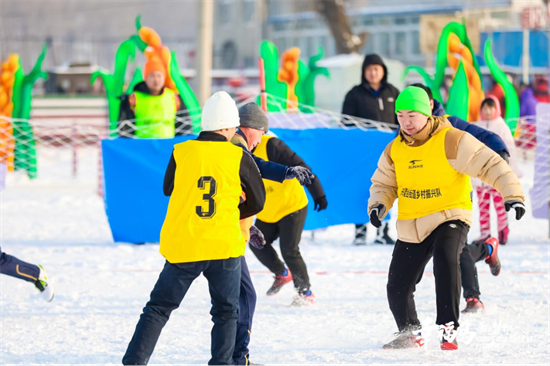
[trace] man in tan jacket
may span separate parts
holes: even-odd
[[[524,194],[517,177],[503,159],[468,133],[454,128],[445,117],[432,117],[428,95],[421,88],[410,86],[401,93],[396,102],[396,113],[401,128],[400,135],[387,146],[378,163],[378,168],[373,175],[368,206],[371,223],[377,227],[398,198],[397,241],[389,271],[387,290],[389,304],[399,330],[398,337],[383,347],[388,349],[420,347],[425,343],[420,333],[421,325],[417,317],[414,299],[415,286],[421,280],[424,269],[429,260],[434,256],[434,275],[436,284],[437,312],[436,324],[440,327],[441,350],[453,350],[458,348],[457,337],[461,283],[459,258],[466,241],[472,218],[471,186],[470,177],[476,177],[496,188],[504,198],[506,209],[515,208],[517,221],[525,214]]]

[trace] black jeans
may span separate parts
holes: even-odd
[[[465,246],[460,257],[460,264],[462,283],[463,291],[463,295],[465,299],[474,297],[479,299],[480,295],[480,290],[477,269],[475,263],[484,259],[490,254],[486,243],[477,243],[475,244],[465,245]]]
[[[236,337],[241,274],[241,257],[229,259],[183,263],[166,263],[152,292],[149,301],[144,308],[134,334],[122,361],[126,365],[146,365],[154,349],[161,332],[169,318],[172,311],[178,308],[193,281],[202,273],[208,281],[212,305],[210,313],[214,324],[211,333],[211,351],[212,357],[208,364],[217,365],[233,364],[233,355]]]
[[[421,243],[407,243],[398,240],[395,246],[389,271],[387,289],[389,305],[398,327],[399,331],[410,329],[419,329],[421,325],[417,317],[414,296],[416,285],[422,278],[425,267],[433,255],[434,274],[436,287],[437,316],[436,324],[445,324],[452,321],[458,327],[461,281],[459,263],[459,257],[466,242],[469,228],[465,223],[456,220],[443,223],[439,226]]]
[[[286,216],[276,223],[266,223],[260,220],[256,221],[255,225],[264,235],[266,242],[264,248],[260,250],[251,246],[249,247],[263,265],[276,275],[281,275],[285,272],[285,262],[293,275],[294,285],[298,292],[304,292],[310,289],[310,281],[306,265],[300,253],[299,245],[307,213],[307,207]],[[280,260],[277,253],[271,244],[280,236],[280,247],[284,263]]]

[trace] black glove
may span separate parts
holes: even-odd
[[[288,167],[285,173],[285,180],[288,180],[296,178],[300,183],[302,186],[306,185],[310,185],[314,176],[309,169],[306,168],[301,166],[297,166],[293,167]]]
[[[325,195],[314,200],[314,210],[319,212],[326,209],[328,205],[328,203]]]
[[[370,219],[371,224],[377,228],[381,227],[382,223],[381,223],[380,219],[384,214],[386,210],[385,206],[382,204],[378,204],[374,206],[373,206],[370,211],[369,213]]]
[[[520,220],[524,215],[526,211],[524,203],[520,201],[516,200],[505,201],[505,208],[507,212],[512,208],[514,208],[516,212],[516,220]]]
[[[497,152],[498,155],[509,164],[509,160],[510,156],[506,150],[501,150]]]
[[[253,224],[250,228],[250,235],[249,244],[255,248],[258,249],[263,249],[263,248],[266,243],[263,233],[255,226]]]

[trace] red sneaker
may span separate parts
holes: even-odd
[[[482,311],[484,308],[484,304],[477,298],[470,298],[466,299],[467,304],[465,309],[461,311],[463,312],[461,313],[476,313]]]
[[[492,237],[485,241],[485,243],[492,246],[493,250],[490,256],[488,256],[485,260],[486,263],[489,264],[491,272],[493,276],[498,276],[501,270],[501,264],[498,255],[499,242],[496,238]]]
[[[288,283],[292,281],[293,279],[291,272],[287,268],[287,274],[286,276],[280,275],[275,277],[275,280],[271,287],[269,288],[267,292],[267,296],[272,296],[278,293],[283,286]]]
[[[440,349],[445,351],[450,350],[458,350],[457,334],[457,330],[454,326],[454,322],[452,321],[446,324],[439,325]]]

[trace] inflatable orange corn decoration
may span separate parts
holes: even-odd
[[[282,56],[281,66],[278,72],[278,77],[279,81],[287,83],[288,87],[287,92],[287,100],[288,100],[297,104],[298,102],[298,98],[296,94],[296,85],[299,79],[298,74],[298,70],[300,53],[300,49],[296,47],[293,47],[283,53]]]
[[[140,28],[138,33],[141,40],[147,44],[147,47],[144,52],[145,57],[149,60],[158,59],[165,65],[166,72],[166,76],[165,87],[166,87],[178,93],[178,91],[174,82],[171,76],[170,69],[171,55],[168,47],[162,45],[162,41],[160,37],[156,31],[151,28],[145,26]]]
[[[479,111],[481,103],[484,98],[480,77],[473,63],[473,56],[468,47],[462,44],[458,36],[450,32],[448,40],[448,54],[447,59],[450,66],[456,71],[458,70],[461,59],[468,81],[469,98],[468,113],[468,121],[475,121],[479,120]],[[456,55],[460,57],[459,59]]]
[[[15,54],[11,54],[1,65],[0,72],[0,163],[6,164],[8,166],[8,170],[13,171],[14,151],[15,145],[13,135],[13,129],[12,124],[2,117],[4,116],[10,118],[12,117],[13,109],[13,88],[15,80],[15,75],[20,66],[19,56]]]

